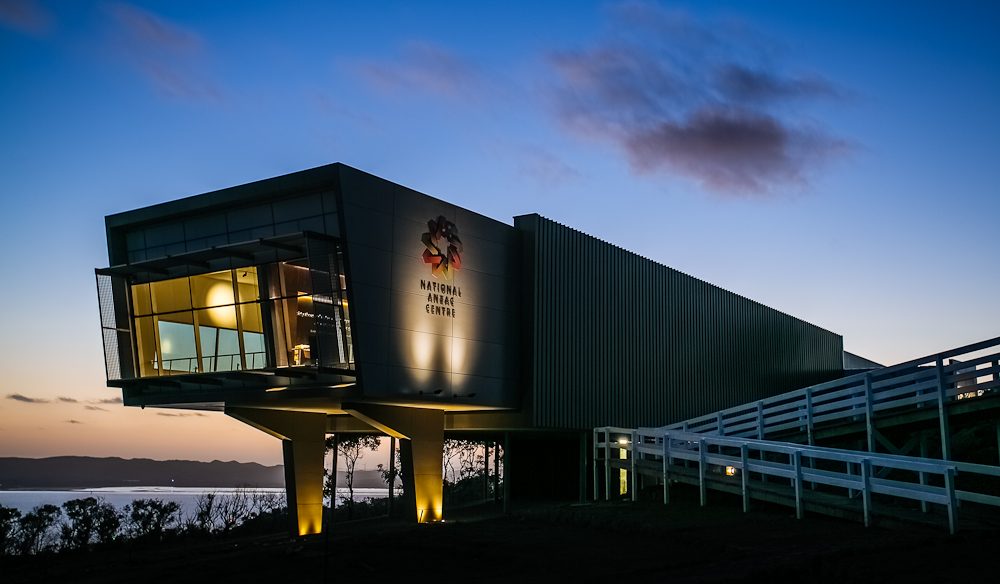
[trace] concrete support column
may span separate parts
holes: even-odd
[[[360,404],[343,404],[343,409],[353,416],[389,435],[407,441],[409,448],[401,450],[404,466],[411,459],[411,470],[405,478],[408,486],[412,485],[415,508],[415,517],[418,523],[435,522],[443,519],[443,490],[442,471],[444,412],[440,410],[358,403]]]
[[[322,529],[323,497],[323,479],[325,444],[326,414],[309,412],[227,407],[225,413],[282,440],[287,502],[292,524],[292,534],[301,536],[320,533]]]

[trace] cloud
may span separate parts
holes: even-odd
[[[205,57],[204,43],[198,34],[169,21],[160,16],[128,4],[120,3],[109,6],[109,11],[117,24],[124,44],[123,51],[128,57],[137,71],[160,93],[169,97],[200,101],[218,101],[221,97],[221,91],[198,70],[204,65]]]
[[[148,46],[168,51],[194,51],[201,48],[201,39],[194,33],[184,29],[152,13],[124,3],[120,3],[110,6],[111,12],[118,21],[135,39]]]
[[[73,419],[70,419],[65,421],[65,422],[71,424],[84,424],[81,421]]]
[[[122,397],[113,397],[111,398],[107,398],[95,400],[90,400],[89,404],[90,403],[95,404],[122,404],[123,402]]]
[[[581,173],[560,158],[546,151],[535,148],[524,148],[521,152],[521,157],[518,169],[519,173],[532,179],[544,188],[556,188],[579,178]]]
[[[8,399],[25,403],[38,404],[42,404],[49,403],[51,400],[40,398],[35,398],[26,396],[22,394],[16,393],[6,395],[7,399]]]
[[[848,92],[817,74],[789,74],[775,61],[773,44],[741,25],[698,22],[682,12],[668,11],[655,4],[633,1],[613,8],[610,35],[589,47],[552,53],[547,60],[554,79],[552,86],[553,110],[562,126],[575,134],[612,143],[623,153],[636,173],[666,172],[692,179],[710,190],[730,196],[765,195],[807,188],[809,176],[828,161],[852,148],[848,141],[834,136],[799,110],[817,102],[841,100]]]
[[[733,100],[752,102],[764,102],[782,100],[821,98],[843,98],[847,93],[824,78],[815,75],[782,77],[766,70],[753,69],[737,64],[729,64],[721,68],[717,73],[717,83],[720,90]]]
[[[632,165],[642,171],[653,170],[665,164],[684,174],[695,177],[712,190],[726,192],[768,193],[778,185],[805,185],[804,169],[815,160],[825,158],[842,148],[847,148],[845,143],[826,137],[821,132],[789,127],[774,116],[743,109],[704,108],[692,112],[688,118],[678,121],[662,121],[657,125],[635,131],[626,138],[625,147]]]
[[[61,396],[57,398],[57,401],[64,403],[78,403],[78,400],[74,398]]]
[[[204,417],[205,415],[201,413],[192,412],[190,413],[175,413],[157,412],[157,416],[172,417]]]
[[[444,47],[425,42],[412,42],[405,45],[396,59],[377,61],[370,60],[355,63],[354,68],[361,78],[374,88],[385,93],[404,97],[411,92],[427,93],[452,98],[466,97],[475,92],[482,80],[477,68],[470,63]]]
[[[104,412],[108,411],[107,409],[92,405],[86,405],[85,404],[84,409],[91,411],[100,411]]]
[[[36,0],[0,0],[0,25],[25,33],[35,35],[41,35],[50,29],[52,22],[50,15]]]

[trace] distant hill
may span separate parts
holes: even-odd
[[[63,456],[46,458],[0,458],[0,489],[70,489],[104,487],[154,486],[199,487],[284,487],[283,465],[266,466],[256,463],[225,462],[219,461],[206,462],[179,460],[124,459],[115,457],[103,458],[76,456]],[[372,488],[385,486],[377,471],[357,470],[354,483],[356,488]],[[344,475],[342,471],[338,484],[345,486]]]
[[[265,466],[255,463],[224,462],[220,461],[206,462],[178,460],[161,461],[146,459],[99,458],[75,456],[63,456],[37,459],[27,458],[0,458],[0,489],[45,489],[142,486],[215,487],[284,487],[283,466]]]

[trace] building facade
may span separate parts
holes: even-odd
[[[570,444],[596,425],[654,426],[841,376],[842,337],[537,215],[518,216],[511,226],[338,163],[106,217],[109,267],[96,270],[108,383],[122,389],[125,405],[222,411],[283,440],[289,507],[300,535],[321,530],[323,445],[326,432],[382,432],[400,438],[408,492],[418,522],[441,519],[441,450],[444,434],[505,435],[518,461],[519,442],[527,452],[532,435],[561,433]]]

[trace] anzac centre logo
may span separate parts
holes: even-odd
[[[452,281],[454,273],[461,268],[461,253],[463,249],[462,243],[458,235],[458,230],[454,223],[446,220],[442,215],[437,218],[428,221],[428,231],[422,235],[422,241],[425,246],[422,257],[424,262],[431,265],[432,275],[444,281]]]
[[[421,293],[426,293],[426,314],[450,318],[456,318],[456,299],[462,296],[461,287],[444,283],[452,281],[456,272],[461,268],[463,247],[456,225],[441,216],[428,222],[428,231],[422,234],[421,240],[425,247],[422,256],[423,262],[431,266],[431,273],[438,281],[421,279],[420,284]]]

